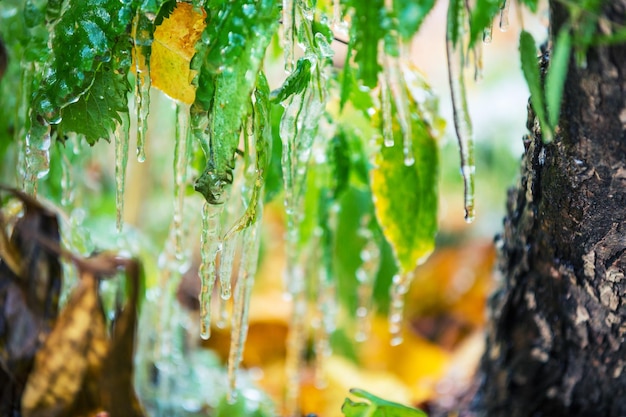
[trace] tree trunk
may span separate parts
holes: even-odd
[[[571,61],[563,100],[560,125],[553,143],[544,146],[537,122],[531,112],[528,123],[531,129],[522,163],[522,174],[518,186],[509,192],[503,236],[499,237],[501,286],[491,299],[486,351],[479,371],[480,385],[474,398],[472,415],[517,417],[542,416],[626,416],[626,277],[626,45],[592,47],[587,54],[587,67],[581,68]],[[604,1],[602,17],[623,26],[626,22],[626,0]],[[558,29],[568,17],[564,2],[551,0],[552,33],[558,33]]]

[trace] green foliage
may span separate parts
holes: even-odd
[[[63,117],[61,122],[58,126],[59,137],[62,141],[64,136],[72,132],[84,136],[90,145],[94,145],[97,140],[104,139],[108,141],[111,134],[115,129],[117,124],[122,122],[119,113],[128,113],[127,93],[130,87],[125,76],[104,66],[95,75],[90,88],[80,97],[78,101],[66,107],[63,111]]]
[[[98,70],[112,60],[119,60],[116,65],[108,68],[112,71],[119,70],[124,75],[130,64],[128,59],[130,43],[124,42],[128,37],[127,30],[133,16],[133,11],[129,5],[120,6],[119,1],[114,0],[102,1],[81,1],[73,1],[55,24],[52,38],[50,59],[47,64],[42,83],[33,100],[33,114],[42,116],[50,123],[56,124],[61,121],[63,108],[77,101],[92,86]],[[120,106],[110,106],[105,102],[98,102],[100,108],[117,110]],[[121,41],[127,49],[125,53],[116,47]],[[92,104],[101,100],[99,96],[93,95]],[[108,119],[115,118],[115,114],[107,113]]]
[[[270,97],[273,103],[279,103],[285,100],[292,95],[299,94],[303,92],[308,85],[311,79],[311,70],[312,68],[311,59],[307,57],[303,57],[298,60],[295,69],[288,76],[281,86],[272,92]]]
[[[520,52],[522,70],[531,94],[531,101],[532,107],[539,120],[545,142],[550,142],[552,139],[552,130],[547,118],[544,95],[537,58],[537,49],[534,39],[530,33],[522,31],[520,35],[520,44],[519,48]]]
[[[572,41],[568,26],[563,26],[560,31],[556,40],[545,78],[545,83],[540,74],[537,57],[537,49],[533,36],[523,30],[520,36],[520,52],[522,69],[531,93],[531,104],[540,124],[544,142],[548,143],[553,140],[554,132],[558,124],[561,102],[565,80],[566,80]]]
[[[350,393],[358,398],[366,400],[366,402],[356,402],[347,397],[342,407],[342,413],[347,417],[427,417],[427,414],[420,410],[397,403],[385,400],[361,389],[351,389]]]
[[[411,0],[393,0],[393,6],[394,12],[398,20],[398,29],[400,36],[404,39],[410,39],[419,29],[424,20],[435,4],[435,0],[421,0],[417,1]]]
[[[355,52],[354,61],[358,68],[357,77],[366,87],[375,87],[378,82],[378,74],[381,69],[378,59],[378,47],[379,43],[385,36],[391,25],[391,20],[385,7],[383,0],[350,0],[345,3],[354,9],[352,16],[352,23],[350,31],[350,52]],[[352,56],[348,55],[345,59],[349,60]]]
[[[553,130],[558,124],[564,85],[567,77],[567,73],[570,61],[570,54],[572,46],[572,42],[569,27],[565,26],[561,28],[555,41],[553,51],[550,58],[550,64],[546,76],[545,89],[547,110],[548,114],[548,122]]]
[[[470,19],[470,47],[472,47],[476,42],[481,40],[483,32],[491,26],[494,18],[500,10],[500,6],[501,0],[477,0],[475,8],[472,11]],[[509,1],[513,0],[506,0]]]
[[[195,187],[210,204],[222,204],[225,190],[232,182],[232,171],[234,167],[234,157],[239,141],[243,120],[248,110],[248,105],[265,51],[278,24],[278,4],[272,0],[265,0],[260,2],[241,1],[224,3],[220,12],[211,9],[210,4],[206,6],[206,13],[217,17],[218,21],[210,21],[202,37],[198,52],[191,65],[199,65],[198,89],[195,101],[193,105],[195,133],[200,141],[209,143],[205,147],[207,162],[205,169],[196,182]],[[214,34],[215,27],[222,28],[218,35]],[[205,126],[201,131],[198,126]]]

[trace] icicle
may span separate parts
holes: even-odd
[[[229,300],[226,300],[219,296],[216,300],[218,304],[218,317],[216,322],[216,326],[220,329],[225,329],[228,325],[230,314],[229,304],[230,304]]]
[[[24,188],[27,193],[36,194],[37,188],[37,181],[47,175],[49,171],[50,155],[49,151],[51,142],[50,133],[50,125],[44,121],[40,122],[33,119],[30,130],[26,136],[25,147],[25,168],[26,172]]]
[[[461,172],[464,183],[464,195],[465,217],[466,222],[471,223],[474,219],[474,175],[475,171],[474,158],[474,153],[471,122],[467,106],[465,86],[463,73],[464,61],[462,42],[460,41],[456,48],[449,36],[447,36],[446,45],[449,75],[449,81],[452,99],[455,128],[460,150]]]
[[[335,284],[330,276],[326,267],[322,265],[317,273],[319,279],[318,284],[316,306],[316,318],[313,327],[315,331],[314,336],[315,370],[315,386],[318,388],[324,388],[327,384],[324,375],[324,364],[331,353],[330,336],[335,329],[335,323],[337,311],[335,288]]]
[[[413,142],[411,116],[409,108],[409,103],[401,69],[400,68],[400,59],[387,56],[384,70],[386,79],[390,89],[392,98],[395,105],[397,117],[402,132],[403,142],[404,164],[408,166],[413,165],[415,161],[413,151],[412,140]],[[400,51],[407,49],[401,45]],[[401,52],[401,56],[406,54]]]
[[[393,147],[394,145],[392,111],[391,96],[389,87],[387,83],[386,78],[381,76],[380,78],[381,94],[382,128],[383,126],[383,140],[384,146],[389,147]]]
[[[356,277],[358,282],[357,293],[356,327],[355,340],[358,342],[363,342],[368,339],[370,330],[370,323],[371,307],[374,284],[377,276],[380,264],[380,250],[372,232],[368,226],[370,221],[369,216],[365,216],[362,220],[358,235],[365,240],[365,244],[361,251],[360,255],[362,263],[356,270]]]
[[[62,177],[61,175],[61,205],[65,207],[71,205],[74,199],[74,185],[72,179],[72,165],[66,155],[62,153],[61,158]]]
[[[228,398],[230,402],[234,402],[236,399],[237,372],[242,361],[245,343],[248,331],[248,319],[250,300],[255,277],[258,259],[260,240],[260,222],[255,223],[243,232],[243,245],[239,271],[235,290],[232,322],[231,331],[231,340],[228,363],[228,373],[229,385]]]
[[[290,73],[295,69],[295,49],[297,37],[296,34],[296,27],[297,15],[296,11],[298,0],[283,0],[283,16],[282,20],[283,26],[283,43],[285,62],[285,72]]]
[[[491,23],[489,26],[484,29],[483,34],[483,41],[486,45],[487,44],[491,43],[492,39],[492,36],[493,28]]]
[[[239,241],[240,233],[235,233],[232,238],[223,241],[220,253],[219,275],[220,287],[220,295],[223,300],[229,300],[231,297],[231,281],[233,266],[233,262],[235,254],[235,249]]]
[[[476,43],[473,48],[474,58],[474,80],[477,82],[483,79],[483,47],[481,43]]]
[[[183,257],[183,251],[182,247],[184,230],[183,229],[183,211],[186,188],[188,160],[190,142],[189,119],[189,106],[181,103],[176,103],[176,132],[174,156],[174,193],[175,199],[173,215],[173,224],[175,236],[175,252],[178,259]]]
[[[307,328],[306,311],[307,309],[306,294],[303,287],[302,290],[292,294],[292,310],[287,341],[287,351],[285,368],[286,374],[286,390],[285,407],[287,416],[294,416],[298,415],[300,392],[302,358],[306,347],[306,332]],[[300,277],[292,277],[299,282],[303,282],[304,276]],[[303,275],[301,269],[296,270]]]
[[[145,161],[145,140],[147,128],[147,121],[150,103],[150,89],[151,85],[150,76],[150,54],[153,38],[152,30],[155,17],[154,13],[144,12],[140,9],[133,23],[134,56],[135,76],[135,102],[137,118],[137,159],[140,163]]]
[[[509,12],[510,8],[511,0],[504,0],[502,6],[501,5],[500,20],[499,27],[502,32],[506,32],[508,30],[509,26]]]
[[[394,275],[391,288],[390,289],[390,304],[388,316],[389,325],[389,329],[391,336],[390,344],[395,347],[403,342],[402,327],[405,303],[404,298],[408,290],[413,277],[413,272],[403,274],[398,274]]]
[[[201,329],[200,333],[201,337],[206,340],[210,337],[211,323],[211,298],[216,278],[216,265],[215,260],[220,234],[220,216],[223,209],[223,205],[212,205],[205,202],[203,206],[202,217],[201,248],[201,265],[199,269],[199,275],[201,282],[201,289],[199,298],[200,304],[200,321]]]
[[[116,223],[117,231],[121,233],[123,226],[124,199],[125,191],[125,185],[126,171],[128,159],[129,137],[129,130],[130,124],[128,114],[121,114],[121,122],[117,127],[115,134],[115,176],[116,192],[115,196],[116,206]]]

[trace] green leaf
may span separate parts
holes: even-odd
[[[292,95],[301,93],[307,86],[311,78],[311,74],[312,64],[310,58],[303,57],[298,60],[295,69],[289,75],[283,83],[278,89],[271,91],[270,100],[275,103],[279,103],[285,100]]]
[[[564,85],[566,80],[572,43],[569,27],[565,26],[560,29],[558,36],[555,42],[553,52],[550,59],[550,64],[546,76],[545,91],[549,122],[551,129],[555,129],[558,124]]]
[[[382,70],[378,60],[378,47],[379,41],[383,39],[388,30],[391,25],[391,20],[387,14],[383,0],[350,0],[347,5],[352,7],[353,11],[350,38],[350,46],[356,53],[354,60],[358,67],[357,78],[366,86],[372,88],[376,86],[378,82],[378,73]]]
[[[120,123],[121,119],[118,113],[128,112],[127,101],[127,92],[130,88],[125,77],[112,71],[97,71],[90,89],[76,102],[62,109],[62,120],[57,129],[61,136],[71,132],[84,135],[88,143],[93,146],[98,140],[103,139],[109,140],[111,133],[116,129],[116,123]]]
[[[434,248],[437,229],[437,202],[438,154],[437,143],[429,128],[421,117],[415,103],[411,101],[410,106],[412,118],[413,148],[415,163],[409,166],[404,164],[403,140],[401,129],[395,119],[393,126],[395,145],[389,148],[380,143],[380,151],[376,158],[375,167],[370,174],[372,191],[374,198],[376,216],[386,238],[392,247],[402,273],[410,272],[431,253]]]
[[[132,19],[133,12],[130,3],[121,3],[117,0],[83,0],[70,2],[54,27],[54,35],[51,39],[52,44],[51,59],[47,64],[44,78],[38,91],[33,99],[33,112],[42,116],[51,123],[58,123],[62,108],[78,100],[90,87],[94,80],[95,74],[103,64],[112,61],[117,54],[114,50],[123,39],[128,37],[128,29]]]
[[[350,393],[355,396],[366,400],[369,402],[355,402],[347,397],[342,407],[343,414],[347,417],[427,417],[427,414],[418,409],[393,402],[385,400],[361,389],[351,389]]]
[[[419,1],[411,0],[393,0],[393,6],[394,12],[398,19],[398,31],[401,37],[406,40],[410,40],[419,29],[424,20],[435,4],[435,0],[423,0]]]
[[[539,120],[542,131],[544,142],[550,142],[552,139],[552,132],[546,116],[546,110],[544,97],[544,93],[541,82],[539,68],[537,60],[537,49],[534,39],[530,33],[522,31],[520,35],[520,53],[522,70],[531,94],[531,101],[532,107]]]
[[[500,0],[478,0],[474,8],[471,13],[470,22],[470,48],[474,45],[476,41],[480,40],[485,29],[489,28],[492,24],[493,20],[498,12],[500,11]]]

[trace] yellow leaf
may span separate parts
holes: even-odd
[[[108,349],[104,327],[105,325],[97,292],[97,279],[91,274],[83,274],[78,287],[73,294],[67,305],[60,315],[53,330],[47,339],[42,349],[37,352],[33,368],[26,385],[22,398],[22,412],[25,417],[65,415],[74,403],[88,373],[97,373],[102,359]]]
[[[205,27],[205,14],[194,10],[192,5],[187,3],[178,3],[170,16],[164,20],[155,30],[150,59],[150,74],[152,86],[159,89],[172,98],[187,104],[193,104],[195,97],[195,87],[190,84],[194,74],[190,69],[190,62],[195,52],[195,44],[199,39]]]

